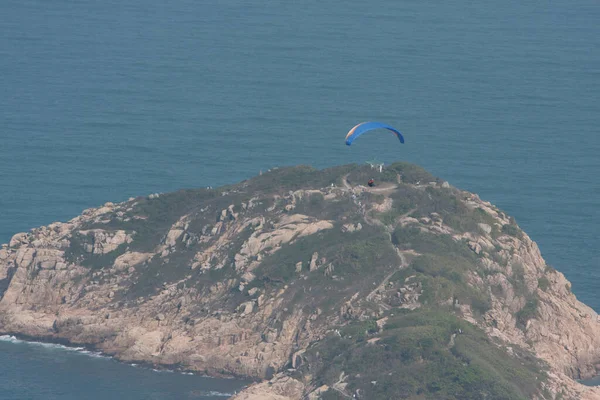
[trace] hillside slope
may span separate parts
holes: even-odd
[[[265,380],[246,389],[235,399],[332,399],[341,398],[378,399],[398,398],[499,399],[535,398],[554,399],[600,399],[600,389],[583,387],[574,380],[594,376],[600,368],[600,320],[597,314],[575,298],[565,277],[545,263],[535,243],[505,213],[471,193],[454,188],[413,165],[397,162],[380,173],[353,164],[319,171],[305,166],[277,169],[238,184],[216,189],[188,190],[139,198],[90,210],[66,223],[56,223],[16,235],[0,251],[0,332],[93,346],[122,360],[142,361],[216,375],[236,375]],[[362,186],[373,173],[378,184],[374,189]]]

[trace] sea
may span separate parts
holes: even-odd
[[[382,0],[361,1],[153,0],[1,0],[0,5],[0,243],[7,243],[13,234],[56,221],[67,221],[87,208],[146,194],[233,183],[275,167],[306,164],[319,168],[350,163],[406,161],[416,163],[455,186],[476,193],[505,210],[536,241],[548,263],[565,274],[578,298],[600,312],[600,3],[596,0],[554,1]],[[235,380],[216,380],[131,366],[76,349],[27,343],[6,335],[0,338],[0,399],[223,399],[247,383]],[[351,147],[344,144],[345,133],[356,123],[369,120],[385,121],[401,130],[407,142],[401,145],[389,132],[379,131],[362,136]]]

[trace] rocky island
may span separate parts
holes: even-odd
[[[576,380],[595,376],[600,370],[600,320],[596,312],[577,300],[564,276],[545,263],[536,245],[506,213],[475,195],[454,187],[412,164],[396,162],[380,172],[356,164],[318,170],[303,166],[276,169],[235,185],[146,196],[87,210],[69,222],[52,224],[16,235],[0,249],[0,332],[24,337],[89,346],[124,361],[135,361],[218,376],[239,376],[257,381],[235,396],[235,400],[336,399],[600,399],[600,388],[582,386]],[[372,188],[363,185],[373,174],[378,184]]]

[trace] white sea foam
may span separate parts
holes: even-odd
[[[14,336],[10,335],[0,335],[0,341],[15,343],[23,343],[47,348],[52,349],[56,349],[72,351],[80,352],[84,352],[86,351],[84,347],[75,347],[52,343],[47,343],[35,341],[28,341],[19,339]]]
[[[162,373],[174,373],[175,371],[170,370],[166,369],[152,369],[152,371]]]
[[[85,349],[80,351],[80,353],[81,353],[91,357],[100,358],[113,358],[109,356],[101,353],[102,352],[86,350]]]
[[[72,347],[59,344],[47,343],[32,341],[22,340],[12,335],[0,335],[0,341],[13,343],[24,344],[43,347],[45,348],[61,350],[72,351],[83,354],[90,357],[112,359],[112,357],[97,351],[88,350],[83,347]],[[179,371],[165,369],[156,369],[152,368],[151,371],[159,373],[174,373]],[[187,371],[180,371],[178,373],[185,375],[196,375],[206,377],[210,377]],[[129,365],[133,367],[146,369],[148,367],[134,363],[129,363]],[[211,394],[214,396],[221,396],[218,394]],[[227,394],[223,394],[225,397]]]
[[[5,335],[0,335],[0,341],[15,343],[20,342],[15,336]]]
[[[226,393],[215,391],[209,391],[202,394],[205,396],[210,396],[225,397],[229,397],[233,396],[233,393]]]

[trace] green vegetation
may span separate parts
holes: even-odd
[[[502,226],[502,233],[509,235],[514,237],[521,238],[522,234],[518,226],[511,224],[507,224]]]
[[[428,186],[423,190],[415,190],[412,185],[400,184],[390,196],[393,202],[391,210],[376,216],[387,225],[394,225],[395,219],[404,214],[417,218],[424,217],[429,218],[432,213],[437,213],[443,219],[444,223],[459,232],[481,232],[480,224],[488,225],[491,230],[492,237],[498,236],[499,232],[495,218],[480,208],[470,209],[459,197],[461,192]]]
[[[365,331],[365,323],[357,323],[340,331],[342,337],[332,336],[312,347],[307,355],[313,376],[318,380],[317,385],[326,384],[331,385],[338,380],[342,370],[348,377],[348,391],[352,393],[359,390],[363,398],[377,399],[527,399],[536,393],[545,376],[541,365],[530,355],[518,349],[513,349],[516,356],[511,356],[491,341],[484,332],[449,313],[439,310],[418,310],[410,313],[390,317],[382,332],[374,331],[366,336],[379,339],[373,343],[367,343],[362,336],[349,335],[348,332]]]
[[[365,226],[362,230],[351,233],[344,233],[337,227],[298,239],[290,244],[284,245],[272,255],[265,257],[259,266],[253,271],[258,278],[250,286],[281,286],[292,281],[303,287],[302,292],[310,289],[310,298],[315,305],[325,301],[328,309],[333,306],[337,307],[336,303],[350,292],[372,290],[371,281],[362,278],[366,276],[373,280],[381,280],[385,274],[397,267],[400,262],[386,234],[378,227]],[[314,252],[319,254],[318,270],[309,273],[308,265]],[[302,260],[304,268],[300,273],[307,275],[307,279],[297,279],[296,264]],[[328,278],[324,277],[324,270],[330,263],[334,268],[333,276]],[[323,257],[326,261],[325,265],[320,265]]]
[[[122,244],[114,250],[105,254],[93,254],[85,251],[85,245],[93,245],[93,234],[89,233],[86,235],[75,233],[70,240],[70,244],[65,253],[65,259],[69,262],[76,262],[80,265],[92,269],[99,269],[112,266],[117,257],[124,254],[128,247],[128,244]]]
[[[545,268],[545,273],[555,273],[558,271],[555,268],[548,264],[547,264]]]
[[[503,265],[495,272],[483,268],[482,257],[469,248],[467,240],[457,240],[451,235],[431,232],[413,225],[400,226],[397,222],[402,215],[419,219],[430,228],[440,220],[457,233],[491,231],[492,240],[502,234],[521,237],[522,233],[514,221],[500,229],[495,218],[483,209],[468,207],[457,188],[440,188],[441,181],[419,167],[406,163],[395,163],[380,173],[366,166],[349,165],[320,170],[305,166],[274,169],[254,178],[218,189],[186,190],[151,198],[137,198],[121,216],[83,227],[125,231],[133,235],[133,242],[104,255],[93,255],[84,250],[94,242],[91,235],[74,234],[66,254],[68,260],[96,270],[112,265],[117,257],[126,251],[153,252],[160,246],[172,225],[186,215],[186,232],[170,250],[139,265],[116,294],[114,300],[132,300],[157,293],[164,283],[185,281],[181,287],[197,289],[200,296],[217,282],[223,282],[229,290],[219,298],[215,308],[234,312],[241,303],[250,300],[249,289],[260,288],[253,296],[264,295],[266,300],[277,294],[282,301],[268,321],[268,328],[281,329],[287,316],[301,308],[316,326],[326,324],[340,316],[344,323],[333,327],[338,332],[315,344],[306,352],[302,365],[295,373],[302,379],[311,374],[315,386],[335,384],[345,372],[348,393],[359,391],[363,399],[523,399],[532,397],[545,377],[543,369],[531,355],[517,348],[508,352],[479,329],[460,318],[460,305],[470,305],[475,319],[480,318],[491,308],[490,289],[483,283],[472,283],[493,273],[504,273],[507,263],[496,251],[485,249]],[[288,243],[262,252],[253,259],[259,265],[251,272],[257,277],[240,290],[241,271],[236,271],[234,259],[257,226],[247,226],[243,231],[231,213],[221,214],[230,204],[243,221],[265,216],[263,232],[272,231],[281,216],[298,213],[333,222],[334,226],[312,235],[294,238]],[[517,296],[525,300],[525,305],[516,315],[518,325],[522,328],[539,313],[536,293],[529,293],[525,280],[525,265],[511,263],[512,273],[508,278]],[[191,269],[195,254],[218,243],[210,230],[223,225],[239,230],[215,246],[210,270]],[[344,176],[350,185],[364,185],[371,176],[379,183],[394,184],[393,192],[357,193],[355,198],[340,189]],[[366,216],[357,204],[388,204],[391,198],[391,210]],[[296,208],[285,210],[283,196],[302,189],[295,197]],[[308,189],[326,188],[334,184],[337,197],[329,198],[328,191],[308,193]],[[549,290],[551,284],[545,276],[537,279],[540,290]],[[339,391],[329,390],[322,399],[346,398]],[[359,222],[363,228],[349,233],[342,225]],[[317,268],[310,272],[309,265],[314,253],[318,253]],[[496,296],[502,296],[502,284],[490,288]],[[382,329],[377,323],[380,317],[388,317]],[[345,303],[356,294],[360,295],[352,301],[347,312]],[[368,217],[379,219],[383,224],[375,223]],[[254,207],[245,209],[251,198]]]
[[[490,307],[490,300],[487,292],[476,288],[467,283],[466,274],[470,271],[478,271],[477,256],[467,246],[463,241],[455,241],[450,235],[436,235],[424,232],[417,228],[410,227],[397,227],[392,236],[392,242],[401,249],[412,249],[423,255],[415,258],[406,270],[406,274],[415,275],[422,285],[423,293],[420,298],[421,304],[432,305],[445,302],[450,298],[453,303],[470,304],[475,313],[484,314]]]
[[[537,314],[538,300],[535,291],[530,292],[525,281],[525,270],[523,264],[519,263],[511,263],[512,272],[512,276],[509,277],[509,281],[512,285],[516,295],[521,296],[525,299],[526,303],[522,309],[516,314],[517,326],[522,329],[525,329],[528,320],[535,317]],[[548,281],[544,276],[538,280],[538,284],[542,290],[547,290],[549,283]]]
[[[401,184],[391,195],[392,207],[389,211],[377,214],[376,217],[380,219],[385,225],[395,225],[396,219],[401,216],[419,208],[426,198],[426,194],[420,191],[417,191],[405,184]]]
[[[519,262],[511,264],[512,272],[512,276],[509,277],[509,280],[513,286],[514,290],[517,295],[521,295],[527,298],[529,295],[527,286],[525,282],[525,273],[524,266]]]
[[[449,254],[454,254],[464,258],[468,259],[471,264],[475,262],[477,257],[468,247],[465,241],[455,241],[450,235],[444,234],[438,235],[422,231],[418,228],[413,226],[408,226],[404,227],[397,227],[394,231],[392,237],[392,242],[398,247],[405,250],[412,249],[421,254],[429,253],[443,256]]]
[[[141,296],[146,296],[155,294],[158,289],[162,287],[163,283],[171,283],[182,279],[188,274],[190,274],[190,262],[193,255],[185,252],[175,252],[166,259],[156,256],[143,265],[137,267],[133,278],[134,282],[125,294],[126,299],[134,299]]]
[[[340,185],[342,175],[357,171],[367,170],[366,168],[355,165],[346,165],[320,170],[307,166],[301,166],[276,168],[244,182],[241,185],[254,192],[280,193],[291,190],[328,187],[332,184]]]
[[[181,190],[173,193],[163,194],[156,198],[137,198],[133,211],[125,216],[128,221],[113,219],[107,224],[89,225],[86,229],[97,228],[108,230],[124,230],[128,232],[135,231],[134,241],[130,244],[130,248],[135,251],[145,252],[153,250],[170,228],[180,217],[209,204],[214,206],[218,204],[223,208],[232,203],[232,198],[226,199],[220,196],[217,190],[200,189],[196,190]]]
[[[310,215],[320,219],[330,220],[334,220],[338,221],[345,218],[356,219],[356,207],[349,197],[339,199],[335,201],[326,201],[321,193],[314,193],[303,197],[297,201],[295,209],[290,213]]]
[[[348,174],[347,179],[348,183],[352,185],[366,185],[369,179],[373,178],[376,179],[377,184],[384,183],[393,183],[397,182],[397,174],[395,170],[388,168],[384,169],[380,174],[378,171],[372,169],[368,166],[364,166],[358,167],[350,169],[347,174]]]
[[[393,171],[396,173],[401,175],[402,182],[413,184],[419,183],[424,184],[431,182],[441,183],[443,181],[432,175],[423,168],[413,164],[405,162],[396,162],[386,168],[386,171]]]
[[[496,237],[498,234],[498,229],[495,225],[496,221],[491,215],[481,208],[476,208],[472,210],[462,206],[462,204],[456,207],[454,214],[448,215],[445,221],[448,225],[457,230],[463,232],[471,231],[476,232],[480,232],[481,229],[479,224],[487,224],[492,230],[492,237]]]
[[[459,232],[475,232],[480,233],[481,229],[479,224],[486,224],[492,229],[491,236],[495,238],[498,234],[498,229],[495,225],[496,220],[489,214],[481,208],[470,209],[455,196],[444,192],[430,190],[436,195],[432,195],[433,200],[433,204],[437,212],[442,216],[444,223]]]
[[[533,318],[537,315],[538,299],[536,298],[530,298],[522,309],[516,313],[517,325],[522,329],[524,329],[528,321]]]
[[[375,320],[367,320],[367,321],[350,324],[342,328],[340,332],[343,338],[345,337],[356,340],[357,342],[364,341],[366,337],[370,334],[376,333],[379,329],[377,325]]]
[[[544,276],[542,276],[542,277],[538,279],[538,286],[541,290],[546,291],[550,285],[550,283],[548,279]]]

